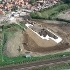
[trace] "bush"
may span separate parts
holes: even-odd
[[[30,4],[34,3],[36,1],[34,0],[30,0]]]
[[[15,11],[18,10],[18,7],[14,6],[11,10],[11,11]]]
[[[63,2],[69,4],[70,2],[70,0],[62,0]]]

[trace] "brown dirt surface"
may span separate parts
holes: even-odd
[[[62,24],[58,23],[49,23],[42,21],[38,21],[36,22],[47,28],[54,32],[56,34],[60,36],[61,38],[62,36],[63,41],[61,42],[69,43],[70,45],[70,23],[60,23]]]
[[[4,52],[7,56],[12,57],[19,56],[20,55],[24,55],[26,51],[30,51],[32,56],[37,55],[37,56],[46,54],[51,53],[61,52],[64,51],[62,52],[66,51],[70,51],[70,24],[57,24],[59,23],[55,24],[51,23],[50,24],[43,21],[37,21],[35,19],[35,23],[36,22],[39,24],[40,24],[45,27],[52,31],[63,39],[61,43],[47,47],[48,43],[45,43],[45,44],[41,42],[40,41],[39,37],[36,37],[34,34],[30,33],[28,29],[26,32],[26,30],[22,32],[22,30],[20,30],[14,33],[15,34],[11,36],[8,40],[4,48]],[[19,48],[19,45],[22,50],[20,53],[17,49]],[[51,45],[50,42],[49,45]],[[27,33],[29,32],[30,34]]]
[[[55,45],[58,44],[51,39],[48,40],[40,38],[39,36],[34,33],[31,29],[27,28],[26,31],[30,38],[32,38],[35,42],[35,43],[41,47],[50,47]],[[51,44],[50,45],[50,43],[51,43]]]
[[[25,49],[30,51],[35,52],[43,53],[44,51],[44,53],[47,52],[52,52],[58,50],[56,51],[63,50],[64,50],[70,47],[70,46],[67,46],[67,44],[60,44],[55,46],[49,47],[43,47],[37,46],[39,45],[35,43],[37,42],[33,42],[35,41],[30,37],[28,35],[28,46],[25,46]],[[43,45],[44,45],[44,44],[43,43]]]
[[[69,48],[70,48],[70,34],[69,36],[70,33],[69,28],[70,30],[69,26],[70,28],[70,24],[56,24],[50,23],[50,24],[42,22],[37,21],[37,23],[38,23],[45,27],[49,29],[55,33],[63,39],[62,42],[56,45],[53,45],[49,47],[46,47],[49,43],[43,44],[45,43],[42,43],[40,39],[38,39],[32,32],[31,34],[28,28],[26,32],[24,33],[26,33],[25,37],[26,35],[25,39],[26,39],[25,43],[29,44],[28,45],[24,45],[25,49],[33,52],[40,52],[38,53],[49,52],[60,51],[64,50],[63,51]],[[40,42],[42,45],[39,45]],[[28,33],[29,33],[29,34],[28,35]],[[33,35],[32,36],[32,34],[33,34]],[[52,43],[50,43],[50,44],[51,44]],[[41,48],[41,46],[42,46],[42,47]]]

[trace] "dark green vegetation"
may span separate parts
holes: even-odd
[[[69,7],[69,5],[67,4],[58,4],[54,6],[47,9],[42,9],[38,12],[34,12],[30,13],[31,17],[34,19],[55,19],[56,18],[56,14],[57,15],[61,12],[68,9]]]
[[[60,64],[58,64],[51,66],[43,67],[36,69],[32,69],[35,70],[65,70],[70,69],[70,63],[64,63]]]
[[[34,3],[35,2],[39,0],[30,0],[30,4]]]
[[[69,4],[70,2],[70,0],[62,0],[63,2]]]
[[[18,10],[18,7],[14,6],[11,10],[11,11],[15,11]]]

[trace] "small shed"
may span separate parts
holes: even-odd
[[[31,57],[30,52],[28,51],[26,52],[25,53],[25,57],[27,58]]]

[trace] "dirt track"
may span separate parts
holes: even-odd
[[[57,58],[55,59],[43,60],[35,62],[28,63],[22,64],[13,65],[0,68],[0,70],[32,70],[34,68],[39,68],[39,67],[52,65],[60,63],[67,63],[68,62],[69,64],[70,60],[70,56],[68,57]]]

